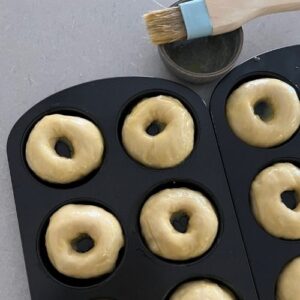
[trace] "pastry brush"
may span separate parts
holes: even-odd
[[[165,44],[180,40],[191,39],[213,35],[216,35],[232,31],[240,27],[248,21],[260,16],[280,12],[300,10],[300,0],[210,0],[194,0],[180,3],[177,7],[173,7],[147,13],[144,17],[151,40],[155,44]]]

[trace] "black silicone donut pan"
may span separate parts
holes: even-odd
[[[198,95],[183,86],[165,80],[133,77],[101,80],[80,85],[63,91],[49,97],[35,106],[22,116],[13,129],[8,140],[8,155],[23,247],[32,299],[81,300],[103,299],[126,300],[161,300],[168,299],[171,291],[182,282],[199,278],[208,278],[218,281],[231,288],[240,299],[247,300],[257,299],[256,291],[227,183],[208,110]],[[50,215],[65,203],[93,203],[109,210],[117,217],[123,227],[126,243],[114,272],[106,277],[82,281],[65,277],[55,272],[47,258],[44,243],[45,231]],[[210,198],[218,211],[220,225],[218,237],[210,250],[200,258],[183,263],[167,261],[152,254],[145,244],[141,236],[139,226],[139,215],[143,204],[150,195],[161,188],[184,186],[200,190]],[[82,116],[92,121],[101,129],[105,142],[105,153],[103,162],[99,170],[81,182],[65,186],[49,184],[39,180],[29,169],[23,156],[27,137],[34,124],[44,116],[55,112]],[[136,103],[143,98],[160,94],[171,95],[181,100],[193,116],[196,128],[195,145],[193,152],[183,163],[176,167],[163,170],[147,168],[138,163],[128,156],[122,145],[120,138],[120,130],[125,116]]]
[[[300,45],[273,51],[254,58],[237,67],[218,84],[212,96],[210,109],[225,169],[246,247],[248,256],[258,293],[260,299],[267,300],[275,299],[276,283],[279,275],[284,266],[293,258],[300,255],[300,241],[283,240],[271,236],[258,224],[252,212],[250,200],[250,186],[256,175],[263,169],[277,162],[291,162],[299,166],[300,160],[300,136],[299,131],[291,138],[283,144],[272,148],[266,149],[249,146],[238,138],[232,131],[227,122],[225,112],[227,99],[232,90],[247,81],[264,77],[271,77],[280,79],[292,85],[299,94],[300,76]],[[297,300],[300,296],[295,295]]]

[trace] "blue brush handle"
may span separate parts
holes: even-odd
[[[213,28],[206,4],[204,0],[193,0],[188,2],[180,3],[179,6],[182,14],[186,29],[187,33],[187,39],[191,39],[208,36],[212,35],[213,31]]]

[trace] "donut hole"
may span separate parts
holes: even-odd
[[[74,250],[79,253],[85,253],[91,250],[94,246],[94,241],[88,234],[84,233],[82,234],[81,234],[77,237],[71,241],[71,245],[73,249]]]
[[[151,136],[155,136],[159,134],[165,129],[166,125],[164,122],[161,122],[157,120],[155,120],[151,122],[150,125],[148,125],[146,129],[146,133]]]
[[[71,143],[68,139],[61,137],[63,138],[59,138],[56,142],[54,148],[56,152],[59,156],[67,158],[71,158],[73,157],[74,151],[73,147]]]
[[[293,210],[298,206],[299,202],[296,192],[292,190],[293,191],[285,191],[282,193],[281,194],[281,200],[285,205],[288,208],[292,210]]]
[[[178,212],[173,213],[170,218],[170,222],[175,230],[181,233],[186,233],[188,230],[189,221],[190,217],[189,216],[186,212],[182,211],[178,211]]]
[[[273,119],[274,117],[274,111],[272,106],[268,100],[266,99],[260,99],[254,106],[254,114],[258,116],[262,121],[267,122]]]

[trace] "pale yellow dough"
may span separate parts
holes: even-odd
[[[135,106],[131,113],[126,118],[122,130],[122,138],[124,146],[129,154],[135,159],[146,166],[157,168],[166,168],[175,166],[179,164],[188,157],[192,150],[194,145],[194,123],[190,114],[182,104],[176,98],[161,95],[143,100]],[[155,121],[165,124],[165,128],[158,134],[154,136],[149,135],[146,131],[147,127]]]
[[[294,191],[299,201],[300,189],[300,169],[291,163],[277,163],[265,169],[258,174],[252,184],[251,189],[251,199],[253,212],[257,220],[265,230],[274,236],[287,239],[300,239],[300,206],[299,203],[294,210],[289,209],[281,200],[281,194],[285,191]]]
[[[299,300],[300,294],[300,257],[297,257],[288,264],[280,275],[277,284],[277,289],[276,300]]]
[[[35,125],[30,134],[26,146],[26,159],[29,166],[36,175],[46,181],[54,183],[64,184],[76,181],[87,175],[101,164],[104,148],[103,138],[99,129],[91,122],[83,118],[58,114],[54,114],[45,116]],[[65,139],[70,143],[73,149],[73,156],[70,158],[63,157],[57,154],[55,150],[55,143],[61,139]]]
[[[299,126],[300,122],[300,108],[298,96],[294,88],[281,80],[269,78],[264,78],[246,82],[232,92],[228,99],[226,110],[228,122],[233,131],[238,137],[249,145],[266,148],[278,145],[286,141],[295,133]],[[264,122],[259,116],[254,113],[254,106],[261,101],[265,102],[273,109],[273,116]]]
[[[179,286],[175,291],[169,300],[236,300],[236,298],[227,288],[223,287],[218,284],[208,280],[200,280],[196,281],[188,282]]]
[[[150,197],[143,206],[140,217],[140,222],[142,233],[151,251],[159,256],[173,260],[187,260],[201,255],[207,251],[212,245],[218,232],[218,219],[214,209],[211,203],[204,195],[199,192],[184,188],[174,188],[162,190]],[[174,228],[170,221],[173,213],[183,212],[189,216],[189,220],[187,230],[184,234]]]
[[[112,272],[115,267],[118,258],[119,250],[124,246],[124,239],[121,227],[117,219],[112,214],[97,206],[89,205],[70,204],[62,207],[51,216],[46,235],[46,247],[49,259],[58,272],[70,277],[81,279],[86,279],[106,274]],[[88,235],[94,242],[94,247],[87,252],[81,253],[73,249],[72,242],[83,234]]]

